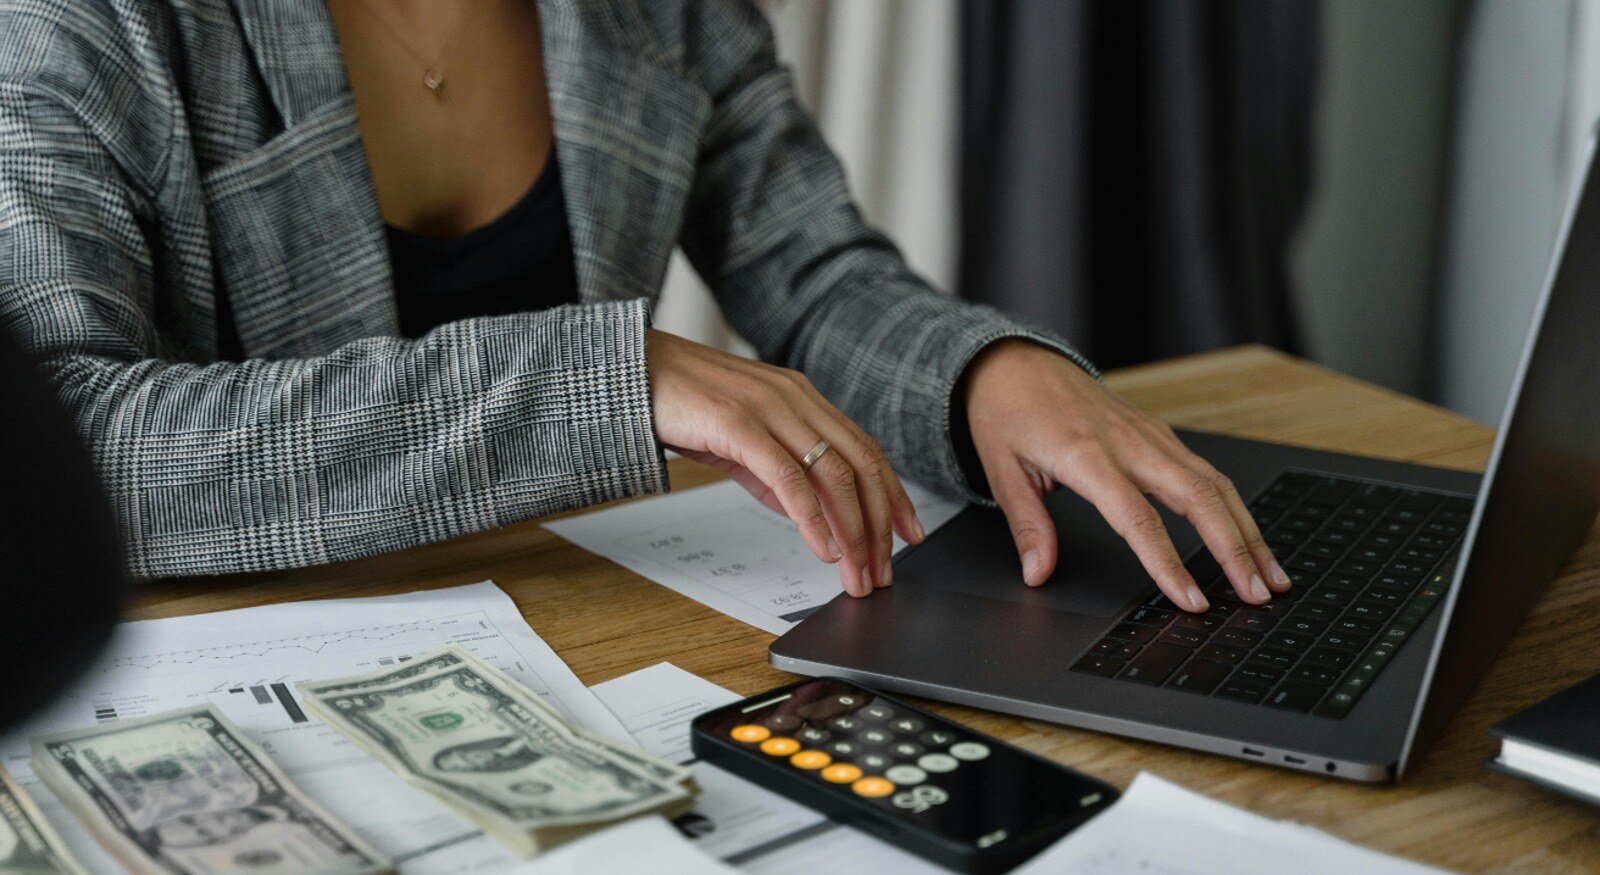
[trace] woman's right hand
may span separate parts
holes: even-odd
[[[647,334],[647,358],[656,435],[661,443],[687,457],[720,468],[765,505],[793,521],[814,554],[824,562],[840,564],[841,583],[849,594],[860,597],[892,582],[892,533],[913,544],[926,537],[912,504],[876,441],[822,396],[800,372],[735,356],[653,328]],[[807,471],[800,462],[822,440],[831,446]]]

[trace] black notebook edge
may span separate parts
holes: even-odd
[[[1490,770],[1531,783],[1549,791],[1592,805],[1600,807],[1600,795],[1591,794],[1568,785],[1552,781],[1540,776],[1511,767],[1504,763],[1497,755],[1485,759],[1484,764]]]

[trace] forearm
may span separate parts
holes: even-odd
[[[425,543],[548,513],[667,488],[665,469],[652,429],[645,355],[647,304],[633,301],[455,322],[417,341],[365,339],[315,359],[193,365],[73,354],[49,364],[54,383],[87,439],[125,536],[131,570],[140,576],[172,576],[286,568],[324,563]]]

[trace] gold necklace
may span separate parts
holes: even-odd
[[[444,96],[443,89],[446,81],[442,67],[442,63],[448,51],[467,24],[474,16],[470,13],[463,15],[439,49],[435,58],[431,61],[419,51],[388,21],[368,4],[368,0],[357,0],[357,6],[384,30],[387,36],[422,66],[424,72],[422,83],[435,97],[442,100]],[[473,0],[472,6],[474,13],[490,4],[484,0]]]

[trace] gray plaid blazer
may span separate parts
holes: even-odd
[[[799,105],[760,12],[743,0],[539,0],[555,127],[582,303],[548,311],[461,320],[413,341],[400,339],[381,220],[335,33],[323,0],[0,0],[0,321],[41,357],[57,391],[87,438],[120,522],[134,573],[162,576],[272,569],[323,563],[431,541],[669,486],[653,428],[644,349],[650,310],[675,244],[709,283],[734,327],[768,359],[805,372],[824,394],[876,436],[904,474],[950,493],[967,489],[950,442],[950,396],[959,375],[978,349],[1003,336],[1029,336],[1083,362],[1057,339],[931,291],[854,209],[839,165]],[[217,311],[223,297],[231,304],[245,361],[218,361]]]

